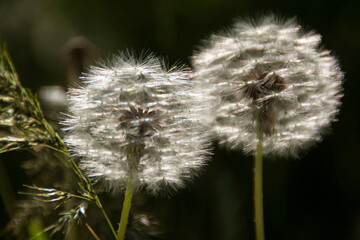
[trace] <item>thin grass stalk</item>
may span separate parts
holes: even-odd
[[[85,224],[89,231],[96,240],[100,240],[100,238],[98,236],[88,223],[85,223]]]

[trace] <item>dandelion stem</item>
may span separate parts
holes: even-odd
[[[123,207],[121,216],[120,223],[117,236],[117,240],[123,240],[125,235],[128,219],[129,214],[131,205],[132,198],[134,190],[134,181],[132,175],[133,174],[130,174],[127,185]]]
[[[255,154],[254,175],[254,202],[255,224],[255,228],[256,240],[264,240],[265,238],[264,230],[263,207],[263,152],[262,135],[260,125],[259,110],[256,113],[256,131],[258,142]]]

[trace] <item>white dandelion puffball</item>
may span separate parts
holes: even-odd
[[[321,135],[335,118],[338,112],[342,95],[342,85],[343,75],[335,58],[330,56],[330,52],[320,48],[321,36],[313,32],[304,32],[294,20],[282,21],[273,16],[269,16],[259,19],[256,23],[238,20],[229,31],[213,35],[205,42],[205,46],[196,53],[192,59],[197,79],[203,84],[209,95],[216,96],[218,100],[214,107],[216,118],[214,129],[221,143],[231,148],[241,148],[247,153],[254,153],[259,140],[255,128],[257,119],[263,146],[263,153],[272,156],[297,156],[300,150],[305,149],[312,144],[321,140]]]
[[[65,121],[67,134],[65,140],[74,156],[80,157],[79,165],[94,181],[107,182],[110,189],[124,188],[130,174],[135,174],[135,184],[139,187],[144,187],[151,192],[155,193],[164,186],[177,187],[182,187],[186,179],[192,178],[204,164],[208,150],[208,131],[204,123],[208,121],[202,102],[197,100],[199,96],[192,88],[192,81],[189,80],[190,72],[187,68],[173,68],[169,70],[165,69],[160,59],[152,55],[137,61],[133,56],[123,55],[115,58],[110,66],[98,67],[91,67],[89,73],[83,77],[84,86],[77,89],[70,89],[68,94],[69,108],[69,115]]]

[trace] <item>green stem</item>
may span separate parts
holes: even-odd
[[[260,126],[259,111],[256,114],[256,130],[258,142],[255,154],[254,179],[254,202],[255,224],[255,228],[256,240],[264,240],[265,238],[264,230],[263,207],[263,151],[262,136]]]
[[[78,167],[76,163],[73,161],[71,161],[73,170],[86,185],[87,187],[87,189],[90,193],[95,201],[96,205],[98,206],[106,220],[111,231],[114,236],[115,240],[117,237],[114,227],[113,229],[113,227],[111,222],[103,207],[99,198],[95,191],[93,190],[91,185],[89,181]],[[63,152],[68,156],[70,156],[68,152]]]
[[[110,227],[111,231],[113,234],[116,240],[117,238],[117,236],[115,230],[112,225],[112,224],[105,211],[101,204],[101,203],[97,196],[96,197],[95,201],[97,202],[97,205],[100,209],[107,222],[109,227]]]
[[[131,205],[132,198],[134,190],[134,183],[132,175],[131,177],[132,173],[129,177],[127,185],[123,207],[121,216],[120,223],[117,235],[117,240],[123,240],[125,235],[128,219],[129,214]]]
[[[90,226],[87,222],[86,224],[85,222],[86,226],[92,235],[96,240],[101,240],[98,236]]]

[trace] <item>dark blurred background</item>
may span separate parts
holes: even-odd
[[[44,85],[60,85],[66,88],[66,82],[71,76],[71,72],[84,71],[80,62],[88,64],[94,56],[107,56],[129,48],[138,52],[149,49],[159,55],[165,56],[170,66],[177,62],[188,64],[193,51],[208,34],[227,28],[237,16],[255,16],[271,11],[286,17],[297,16],[306,29],[314,29],[323,36],[323,45],[339,58],[345,75],[344,96],[338,123],[333,123],[331,133],[325,137],[324,141],[306,153],[299,160],[266,160],[264,166],[264,202],[266,239],[271,240],[336,240],[340,239],[353,240],[360,239],[360,161],[359,157],[360,143],[359,127],[360,113],[360,93],[355,92],[360,89],[359,73],[360,39],[359,1],[355,0],[270,0],[161,0],[135,1],[55,0],[0,0],[0,40],[6,42],[22,83],[36,92]],[[223,240],[244,239],[254,239],[253,228],[252,180],[253,162],[251,157],[246,157],[241,152],[229,151],[215,145],[215,154],[202,175],[186,189],[169,198],[147,196],[143,206],[160,224],[160,239],[219,239]],[[1,155],[14,190],[20,191],[24,183],[31,184],[20,165],[29,155],[16,153]],[[4,227],[9,218],[0,200],[0,228]],[[83,38],[72,38],[76,36],[85,36],[90,42]]]

